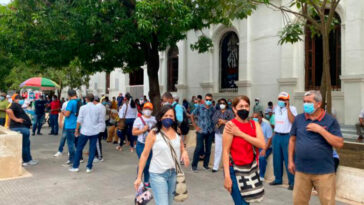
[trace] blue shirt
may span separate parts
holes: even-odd
[[[267,143],[268,141],[272,136],[273,135],[271,125],[268,123],[264,121],[262,121],[261,125],[260,123],[262,131],[266,142]]]
[[[176,103],[175,101],[172,105],[174,107],[176,114],[176,119],[180,124],[183,120],[183,114],[184,110],[182,106],[181,105]]]
[[[198,127],[202,128],[201,129],[200,133],[205,133],[203,134],[209,133],[213,133],[214,131],[214,129],[213,116],[216,110],[214,107],[212,107],[206,108],[204,104],[201,104],[194,110],[192,114],[198,118],[197,123]]]
[[[65,122],[64,123],[65,129],[76,129],[77,123],[77,119],[76,115],[77,111],[77,106],[78,100],[76,99],[71,99],[68,103],[66,109],[66,111],[70,111],[70,115],[69,116],[65,118]]]
[[[333,156],[333,148],[320,134],[306,130],[307,125],[310,123],[314,123],[318,124],[326,129],[327,131],[336,136],[342,137],[340,127],[336,119],[323,111],[322,115],[318,119],[313,121],[307,118],[306,118],[305,114],[301,114],[296,117],[291,130],[291,136],[296,136],[295,153],[295,163],[297,171],[309,174],[326,174],[335,172]]]

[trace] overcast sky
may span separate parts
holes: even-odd
[[[9,0],[0,0],[0,4],[3,4],[4,5],[9,3],[11,1]]]

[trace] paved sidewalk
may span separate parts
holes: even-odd
[[[4,181],[0,181],[0,205],[41,205],[45,204],[56,205],[85,205],[121,205],[129,205],[134,204],[134,191],[133,184],[136,174],[137,158],[136,153],[130,153],[129,148],[125,147],[121,152],[115,150],[115,146],[107,143],[103,140],[104,162],[94,164],[94,172],[86,174],[85,169],[86,163],[81,163],[80,169],[80,173],[69,173],[68,168],[62,165],[67,161],[67,153],[58,158],[52,156],[57,150],[60,136],[52,136],[44,135],[40,136],[31,136],[32,157],[40,161],[39,165],[26,169],[34,176],[30,177]],[[230,196],[223,187],[223,176],[222,171],[215,173],[201,170],[199,173],[192,173],[191,169],[186,169],[187,183],[190,198],[182,204],[191,205],[217,205],[234,204]],[[292,192],[283,187],[273,187],[266,185],[266,193],[264,201],[260,204],[265,204],[288,205],[292,204]],[[310,204],[319,204],[317,197],[313,197]],[[189,148],[190,155],[191,159],[193,148]],[[49,131],[46,127],[42,133],[48,133]],[[84,155],[85,161],[87,160],[87,155]]]

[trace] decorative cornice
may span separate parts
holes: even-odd
[[[200,87],[205,89],[209,88],[213,88],[213,83],[211,82],[202,82],[201,84],[200,82]]]
[[[364,74],[361,74],[357,75],[341,75],[340,78],[344,83],[351,83],[360,82],[364,82]]]
[[[242,80],[238,81],[235,81],[236,86],[240,88],[251,87],[252,85],[251,81],[249,80]]]
[[[183,84],[178,84],[174,86],[178,89],[187,89],[187,85]]]
[[[293,86],[297,84],[297,78],[280,78],[278,80],[277,78],[277,82],[282,86],[283,85],[289,86]]]

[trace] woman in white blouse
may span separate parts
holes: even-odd
[[[172,157],[170,148],[167,143],[163,138],[163,136],[168,140],[169,140],[177,155],[177,157],[183,161],[187,168],[189,164],[188,152],[184,149],[184,145],[181,138],[176,132],[177,126],[174,108],[169,105],[164,105],[161,109],[157,117],[157,121],[156,128],[149,133],[146,139],[145,147],[139,161],[139,167],[137,179],[134,183],[136,190],[138,189],[141,183],[141,179],[144,168],[150,153],[153,152],[153,153],[149,169],[151,186],[156,204],[161,205],[171,205],[173,202],[173,195],[176,185],[176,177],[175,162]]]
[[[132,130],[133,124],[135,120],[137,117],[137,113],[138,113],[136,105],[130,94],[131,93],[126,93],[125,97],[126,99],[119,112],[119,118],[121,119],[125,118],[125,125],[124,129],[121,133],[120,140],[120,144],[117,148],[119,151],[123,145],[125,139],[125,135],[129,136],[128,137],[128,141],[130,142],[131,152],[133,152],[135,147],[136,136],[132,135]]]

